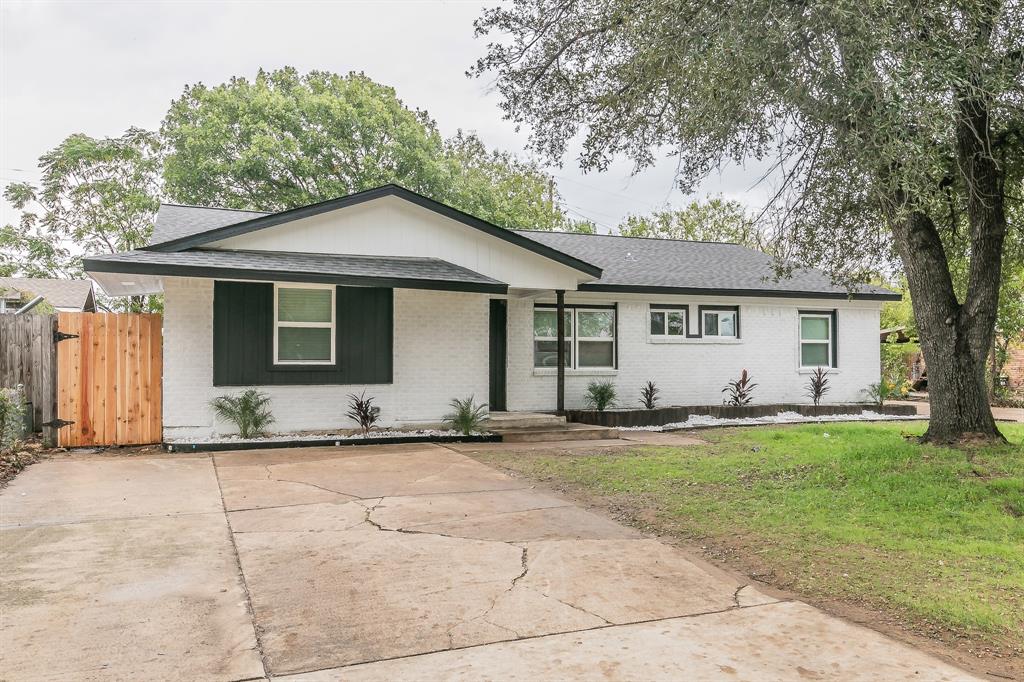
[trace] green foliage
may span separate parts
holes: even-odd
[[[878,382],[870,384],[863,392],[867,400],[879,406],[883,405],[885,401],[899,397],[896,392],[896,386],[884,378]]]
[[[22,386],[11,388],[0,388],[0,455],[5,455],[13,452],[18,446],[25,434],[24,429],[24,420],[27,407]]]
[[[240,437],[245,439],[261,436],[267,427],[274,422],[274,418],[268,406],[271,398],[255,389],[249,389],[238,395],[223,395],[212,400],[210,404],[214,411],[215,416],[220,420],[234,424],[238,429]]]
[[[43,182],[38,187],[28,183],[12,183],[5,188],[4,198],[22,213],[18,225],[7,224],[0,228],[0,274],[34,277],[82,278],[81,258],[83,254],[113,253],[135,249],[147,243],[158,206],[161,161],[160,141],[156,133],[130,127],[121,137],[97,139],[80,133],[72,135],[39,159]],[[106,301],[109,308],[138,311],[150,309],[141,297],[131,299]]]
[[[880,315],[880,329],[889,329],[904,327],[906,335],[912,338],[919,337],[910,291],[905,277],[901,277],[897,285],[892,287],[902,295],[902,299],[898,301],[887,301],[883,303]]]
[[[695,201],[680,209],[656,211],[646,216],[629,215],[619,226],[619,233],[624,236],[635,237],[653,237],[684,240],[732,243],[759,250],[765,250],[767,245],[760,231],[756,229],[753,221],[739,201],[727,201],[721,198],[713,198],[707,200]]]
[[[908,394],[911,388],[909,376],[911,358],[920,350],[920,345],[916,343],[882,343],[880,347],[881,353],[881,378],[888,386],[890,390],[888,397],[894,399],[904,397]]]
[[[610,381],[592,381],[588,384],[585,396],[585,402],[587,406],[602,412],[607,408],[615,405],[617,398],[617,390],[614,384]]]
[[[467,436],[482,431],[484,423],[487,417],[487,404],[475,405],[474,395],[464,399],[452,399],[449,404],[453,411],[444,417],[444,423],[449,424],[451,428]]]
[[[821,367],[817,367],[811,375],[806,386],[806,391],[805,396],[811,398],[814,405],[818,407],[825,393],[829,392],[831,388],[829,385],[828,371]]]
[[[655,531],[713,547],[741,548],[738,567],[756,565],[760,571],[788,589],[811,597],[871,606],[930,627],[947,627],[962,635],[982,632],[1008,638],[1006,650],[1024,647],[1024,524],[1019,516],[1024,510],[1024,424],[999,424],[1010,445],[961,448],[925,446],[902,435],[922,433],[924,423],[808,425],[709,430],[701,432],[709,444],[611,451],[598,447],[569,458],[541,451],[509,459],[501,452],[487,457],[530,478],[603,500],[620,512],[659,526]]]
[[[742,406],[751,403],[753,390],[758,384],[752,382],[752,378],[748,373],[746,369],[742,369],[739,379],[729,381],[721,392],[728,394],[724,402],[729,405],[734,406]]]
[[[640,401],[647,410],[655,409],[657,401],[659,400],[658,395],[660,392],[653,381],[648,381],[642,388]]]
[[[349,394],[349,409],[345,415],[359,424],[361,429],[364,434],[368,433],[373,426],[379,421],[381,409],[377,406],[373,405],[374,397],[365,398],[365,390],[359,395]]]
[[[165,168],[166,191],[173,200],[187,203],[273,211],[299,207],[393,182],[507,228],[569,229],[573,226],[559,206],[552,179],[534,163],[522,162],[506,152],[489,151],[476,135],[461,132],[444,141],[427,112],[407,108],[392,88],[377,83],[361,73],[337,74],[317,70],[302,74],[290,66],[274,71],[260,71],[252,82],[239,76],[213,88],[202,84],[190,86],[173,102],[161,128],[169,151]]]

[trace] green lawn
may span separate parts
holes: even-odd
[[[538,452],[485,455],[488,461],[561,486],[596,494],[611,505],[664,531],[731,550],[730,556],[739,567],[768,574],[768,581],[806,595],[881,608],[926,629],[931,627],[1020,649],[1024,641],[1024,425],[1001,426],[1012,445],[961,450],[918,445],[902,435],[922,432],[924,424],[837,424],[716,430],[701,432],[708,445],[673,448],[648,447],[611,452],[598,448],[581,455]]]

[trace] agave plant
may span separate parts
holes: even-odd
[[[811,398],[815,406],[818,406],[824,394],[830,390],[828,377],[829,375],[828,371],[819,366],[811,375],[806,387],[807,391],[804,395]]]
[[[481,431],[483,423],[487,415],[487,404],[475,405],[474,395],[462,400],[455,398],[449,403],[454,411],[444,416],[444,423],[450,424],[452,428],[466,435]]]
[[[345,415],[359,424],[361,429],[364,434],[368,433],[373,426],[379,421],[380,417],[381,408],[377,406],[373,405],[374,397],[365,398],[365,390],[359,395],[349,394],[349,409]]]
[[[653,381],[648,381],[642,388],[640,401],[647,410],[654,409],[658,400],[658,395],[660,392]]]
[[[225,395],[217,397],[210,403],[216,417],[222,421],[233,423],[238,429],[241,438],[251,438],[262,434],[268,425],[274,422],[274,418],[268,406],[270,402],[270,397],[254,389],[249,389],[238,395]]]
[[[725,403],[732,406],[741,406],[749,404],[752,400],[752,393],[757,384],[752,382],[752,378],[748,373],[746,369],[743,369],[738,380],[729,381],[721,391],[728,394]]]

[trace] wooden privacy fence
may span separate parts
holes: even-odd
[[[161,441],[162,428],[162,322],[159,314],[59,313],[57,335],[57,413],[61,422],[72,422],[58,429],[58,445],[65,446],[150,444]]]
[[[33,421],[37,429],[55,419],[56,367],[53,338],[56,327],[56,315],[24,315],[0,314],[0,387],[13,387],[23,384],[27,400],[32,403]],[[44,427],[44,436],[51,444],[56,442],[55,433],[50,427]]]

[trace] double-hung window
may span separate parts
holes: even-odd
[[[611,369],[615,367],[615,308],[565,308],[565,366],[569,368],[592,369]],[[538,307],[534,309],[534,367],[557,367],[557,313],[554,308]]]
[[[702,310],[703,336],[713,338],[737,338],[737,312],[734,310]]]
[[[335,363],[335,287],[328,285],[296,284],[276,284],[274,296],[274,364],[331,365]]]
[[[800,368],[833,367],[833,352],[834,338],[833,317],[831,313],[809,313],[800,313]]]
[[[686,337],[686,318],[687,312],[685,308],[675,309],[662,309],[652,305],[649,313],[650,321],[649,330],[651,338],[659,338]]]

